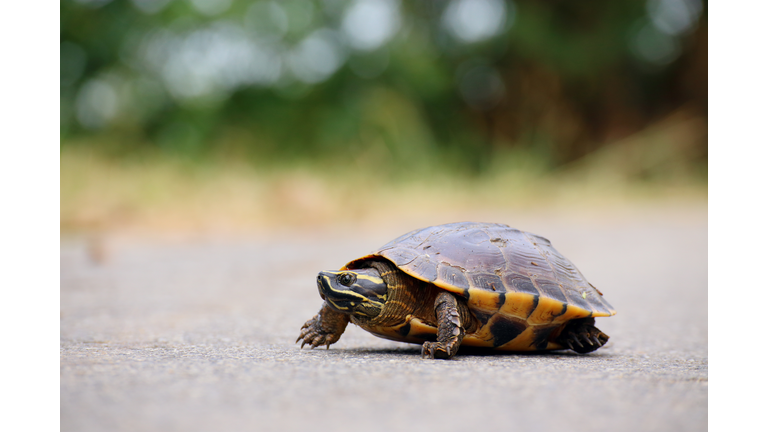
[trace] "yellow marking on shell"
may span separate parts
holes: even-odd
[[[540,326],[528,326],[522,333],[512,340],[494,349],[501,351],[513,351],[517,352],[532,351],[538,351],[532,344],[535,339],[535,332]],[[493,348],[493,338],[488,339],[482,328],[481,330],[475,333],[466,335],[462,341],[462,345],[477,347],[482,347]],[[565,348],[554,342],[548,341],[546,350],[559,349]]]
[[[498,315],[493,315],[488,320],[485,325],[484,325],[471,334],[468,340],[466,335],[462,344],[466,343],[471,346],[486,347],[493,347],[494,337],[493,333],[491,332],[491,328],[494,322],[499,319]],[[493,313],[491,310],[485,313]],[[525,321],[521,323],[525,325]]]
[[[546,350],[555,350],[570,349],[560,344],[550,341],[549,341],[547,345]]]
[[[534,332],[537,328],[534,326],[530,326],[514,339],[496,348],[497,350],[508,351],[530,351],[537,350],[531,345],[535,338]]]
[[[548,324],[552,323],[556,315],[562,311],[563,304],[562,302],[544,297],[540,297],[536,308],[527,319],[528,323],[533,325]]]
[[[581,308],[569,304],[567,311],[562,315],[558,317],[554,320],[554,323],[564,323],[571,320],[575,319],[588,317],[590,312]]]
[[[362,323],[358,323],[363,329],[379,337],[391,340],[418,344],[422,344],[426,339],[415,335],[436,335],[437,331],[436,326],[428,324],[418,318],[408,315],[405,321],[393,326],[369,326]],[[538,326],[530,326],[514,339],[494,349],[504,351],[536,351],[535,347],[531,346],[535,336],[534,332]],[[487,325],[474,333],[466,334],[462,341],[462,346],[493,348],[493,339],[489,330],[491,319]],[[564,349],[560,345],[549,341],[546,349]],[[399,332],[405,324],[410,326],[408,334],[404,336]]]
[[[562,311],[564,303],[559,301],[543,297],[540,297],[536,308],[527,319],[527,322],[532,325],[553,324],[562,323],[571,319],[588,317],[593,312],[590,310],[586,310],[574,305],[569,304],[565,313],[558,316]]]
[[[531,346],[534,336],[535,327],[532,326],[525,329],[522,333],[512,340],[494,349],[501,351],[536,351],[535,347]],[[466,335],[462,341],[462,345],[477,347],[493,348],[493,338],[488,339],[485,334],[473,333],[475,334]]]
[[[480,328],[468,338],[465,336],[464,343],[470,346],[483,347],[493,347],[494,337],[491,331],[491,326],[495,321],[497,315],[505,316],[527,326],[526,318],[531,310],[533,305],[534,296],[530,294],[514,293],[509,292],[505,294],[505,301],[499,309],[500,296],[485,290],[470,288],[468,302],[471,309],[480,311],[491,316],[484,326]]]
[[[587,300],[591,308],[593,317],[609,317],[615,315],[616,311],[612,308],[608,307],[600,302],[600,299],[593,295],[590,296],[590,292],[585,292],[587,295]],[[605,309],[608,309],[608,312],[597,311],[596,304],[602,304]],[[595,297],[594,299],[589,297]]]
[[[508,292],[505,296],[505,302],[500,309],[501,314],[525,320],[527,319],[533,307],[535,296],[531,294],[523,293],[512,293]]]
[[[416,335],[436,335],[437,328],[422,321],[421,319],[407,315],[405,321],[393,326],[367,325],[360,323],[358,325],[365,330],[379,337],[391,340],[405,342],[416,343],[421,344],[427,339],[414,336]],[[400,330],[406,325],[410,325],[410,329],[407,335],[401,335]]]
[[[533,303],[534,294],[507,292],[505,302],[500,312],[520,318],[525,318]],[[534,324],[539,324],[550,323],[551,315],[559,313],[562,309],[562,302],[539,295],[539,303],[536,310],[540,316],[535,317],[533,322],[529,318],[529,323]],[[469,301],[473,308],[476,301],[488,305],[495,297],[495,293],[490,292],[474,288],[469,288]],[[608,313],[583,309],[577,306],[569,304],[568,310],[573,309],[580,311],[577,317],[586,317],[592,312],[592,317],[605,317],[615,315],[616,311],[612,309]],[[431,282],[436,286],[450,292],[463,296],[464,290],[439,279]],[[423,277],[404,267],[403,271],[416,279],[425,280]],[[496,309],[495,307],[491,308],[485,306],[480,309]],[[553,322],[563,322],[560,318]],[[553,309],[553,305],[558,305]]]
[[[410,323],[411,328],[409,334],[409,335],[422,334],[437,334],[437,328],[428,324],[424,322],[418,318],[411,318]]]
[[[480,347],[491,348],[493,347],[492,340],[487,340],[480,336],[476,333],[467,335],[463,338],[461,345],[464,345],[474,347]]]
[[[487,311],[494,312],[498,309],[499,295],[481,289],[469,288],[469,297],[468,302],[474,310],[475,308]]]

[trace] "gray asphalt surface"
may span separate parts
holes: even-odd
[[[588,356],[566,352],[538,355],[460,353],[453,361],[430,361],[419,358],[419,346],[381,340],[351,325],[340,341],[329,349],[301,350],[294,343],[301,325],[316,313],[321,304],[314,281],[317,271],[340,266],[420,224],[394,223],[373,231],[330,229],[234,239],[161,240],[149,238],[106,237],[95,245],[83,238],[63,238],[61,245],[61,431],[283,431],[324,430],[344,431],[443,430],[534,430],[699,431],[707,429],[708,376],[707,281],[707,220],[705,211],[667,218],[663,211],[651,215],[599,220],[514,218],[508,214],[485,220],[504,223],[545,236],[600,289],[619,313],[614,317],[597,319],[597,326],[612,337],[607,346]]]

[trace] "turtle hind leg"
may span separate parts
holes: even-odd
[[[594,326],[594,318],[583,318],[569,321],[566,325],[557,338],[556,342],[565,347],[567,347],[578,353],[588,353],[596,350],[604,345],[610,337]]]
[[[441,292],[437,297],[435,301],[435,312],[438,324],[437,338],[437,342],[424,342],[422,349],[422,358],[432,358],[449,359],[455,355],[458,350],[465,333],[464,329],[461,324],[461,316],[456,298],[448,292]]]

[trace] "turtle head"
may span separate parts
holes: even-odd
[[[376,269],[370,268],[366,269],[360,269],[336,271],[324,271],[319,273],[317,277],[318,288],[321,296],[332,309],[347,314],[371,318],[377,316],[381,311],[387,298],[387,286]]]

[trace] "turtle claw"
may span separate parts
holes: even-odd
[[[596,335],[590,335],[590,340],[594,342],[594,345],[601,346],[604,344],[602,343],[601,343]]]
[[[434,343],[430,342],[425,342],[422,346],[421,353],[421,357],[425,359],[426,358],[434,358],[434,349],[433,347]]]
[[[564,346],[578,353],[586,353],[591,352],[605,345],[610,337],[595,327],[594,326],[594,318],[585,318],[571,321],[567,325],[558,338],[557,342]]]
[[[421,354],[422,358],[429,359],[450,359],[455,353],[458,349],[458,347],[449,347],[449,344],[443,344],[439,342],[425,342],[422,346]]]
[[[423,342],[421,353],[421,357],[427,359],[432,359],[439,358],[441,357],[436,357],[438,345],[436,342]]]
[[[321,314],[316,315],[311,319],[302,325],[300,334],[295,343],[301,342],[300,350],[306,345],[313,349],[324,344],[328,350],[329,346],[339,340],[346,326],[347,322],[346,316],[340,320],[338,316],[334,318],[333,314],[324,317],[321,310]]]

